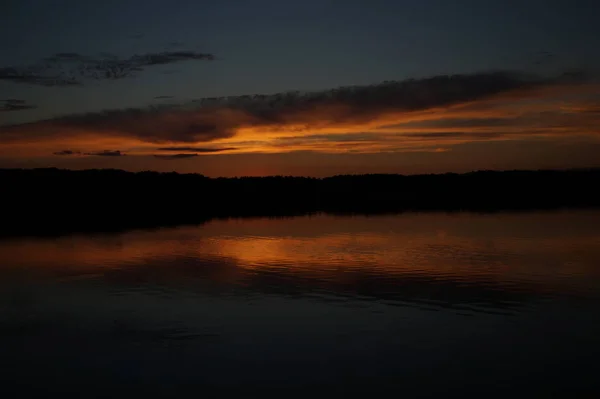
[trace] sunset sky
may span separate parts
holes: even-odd
[[[112,168],[203,173],[209,176],[264,175],[280,174],[321,176],[346,173],[406,173],[457,172],[481,169],[526,169],[600,166],[600,51],[600,2],[592,0],[455,0],[302,0],[145,1],[3,0],[0,6],[0,167]]]

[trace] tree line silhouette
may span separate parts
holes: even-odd
[[[214,218],[257,216],[295,216],[322,212],[336,214],[371,214],[413,211],[465,211],[492,212],[496,211],[594,207],[600,207],[600,191],[595,187],[600,180],[600,169],[513,171],[479,171],[461,174],[398,175],[394,174],[342,175],[324,178],[278,176],[264,177],[211,178],[198,174],[161,173],[148,171],[135,173],[112,169],[97,169],[77,171],[48,168],[44,169],[0,169],[2,186],[3,220],[0,229],[0,235],[58,234],[79,231],[106,231],[201,223]]]

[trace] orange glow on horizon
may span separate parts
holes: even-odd
[[[559,214],[501,215],[417,215],[341,218],[326,216],[280,220],[256,219],[214,221],[200,227],[185,227],[155,231],[137,231],[106,237],[65,237],[53,240],[34,239],[14,240],[0,244],[0,252],[4,260],[3,268],[27,265],[68,276],[96,275],[126,265],[131,268],[150,267],[155,261],[163,264],[166,258],[201,259],[196,267],[227,267],[223,275],[233,279],[243,270],[276,270],[281,273],[307,278],[347,278],[348,273],[366,271],[382,274],[400,276],[415,273],[426,276],[454,275],[461,279],[476,279],[484,273],[499,281],[514,281],[513,273],[554,284],[561,284],[562,275],[548,268],[546,263],[528,262],[533,259],[549,259],[549,251],[558,259],[574,252],[585,253],[593,242],[600,244],[600,237],[593,228],[594,212],[581,212],[574,215],[566,212],[564,218]],[[594,263],[568,264],[570,276],[598,274]],[[562,222],[578,224],[578,230],[560,228]],[[502,260],[499,254],[511,254],[510,267]],[[164,273],[177,275],[178,271],[159,268]],[[523,217],[531,223],[523,230]],[[571,231],[579,231],[578,235],[571,237]]]
[[[41,157],[65,150],[85,152],[99,152],[105,150],[119,150],[131,156],[172,155],[194,151],[164,151],[158,149],[166,147],[198,147],[227,150],[204,153],[200,151],[197,155],[254,154],[271,154],[301,151],[329,153],[430,152],[449,151],[452,146],[471,142],[516,140],[538,138],[584,137],[595,140],[599,138],[600,115],[598,101],[592,103],[587,97],[568,98],[574,95],[600,93],[600,85],[591,84],[541,88],[531,91],[514,91],[475,101],[417,111],[375,110],[355,117],[342,106],[330,106],[300,111],[288,115],[284,121],[276,125],[264,125],[237,111],[219,110],[213,117],[227,122],[231,118],[240,124],[229,137],[216,137],[208,141],[193,142],[139,137],[121,132],[116,126],[111,130],[94,131],[39,122],[21,126],[15,130],[3,133],[0,156],[9,159],[21,159],[25,157]],[[190,124],[195,120],[193,111],[164,115],[157,121],[180,126],[186,122],[177,118],[190,118]],[[150,121],[145,121],[143,127],[151,126]]]

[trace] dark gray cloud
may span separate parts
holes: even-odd
[[[82,84],[75,76],[72,76],[63,71],[53,72],[45,71],[42,66],[34,65],[35,66],[17,67],[0,67],[0,81],[10,81],[8,82],[46,86],[74,86]]]
[[[112,80],[130,77],[150,67],[186,61],[203,60],[215,60],[214,54],[189,51],[164,51],[153,53],[137,54],[123,59],[107,53],[97,57],[71,52],[61,52],[45,58],[34,64],[28,65],[0,67],[0,80],[16,83],[49,86],[66,86],[81,85],[87,80]]]
[[[15,99],[6,99],[4,100],[0,100],[0,112],[5,112],[20,111],[34,109],[38,107],[32,104],[28,104],[25,100]]]
[[[196,153],[182,153],[178,154],[169,155],[157,154],[152,155],[156,158],[167,160],[183,159],[196,157],[200,156]]]
[[[0,102],[15,104],[26,104],[26,102],[25,100],[10,98],[8,99],[6,99],[0,100]]]
[[[53,155],[62,156],[80,155],[83,154],[79,151],[71,150],[61,150],[63,151],[58,151],[53,153]]]
[[[213,54],[190,51],[165,51],[158,53],[150,53],[132,56],[128,61],[133,64],[141,67],[146,66],[170,64],[177,62],[193,60],[207,60],[211,61],[216,58]]]
[[[119,150],[102,150],[104,151],[96,152],[92,152],[84,153],[84,155],[91,156],[115,157],[117,157],[123,156],[127,155]]]
[[[106,111],[66,116],[27,124],[8,126],[1,128],[8,133],[13,133],[12,138],[18,139],[20,129],[27,130],[29,134],[62,135],[67,131],[119,135],[153,143],[178,142],[183,143],[206,142],[235,136],[238,130],[244,128],[257,128],[268,132],[290,127],[300,132],[316,128],[327,129],[365,124],[380,120],[387,115],[444,107],[486,99],[499,94],[516,93],[514,98],[521,96],[526,97],[537,89],[585,81],[589,76],[582,73],[571,72],[554,77],[541,77],[506,71],[471,74],[434,76],[430,78],[398,81],[386,81],[375,85],[341,87],[329,90],[310,92],[287,92],[268,95],[261,94],[200,99],[194,102],[177,106],[169,105]],[[462,125],[474,124],[478,122],[466,122]],[[9,139],[12,135],[6,134],[4,140]],[[153,62],[163,62],[159,58]]]
[[[157,100],[164,99],[169,99],[174,98],[174,96],[166,95],[162,95],[160,96],[156,96],[153,98]]]
[[[205,153],[212,153],[233,150],[237,149],[233,147],[218,148],[214,148],[192,147],[163,147],[161,148],[157,148],[157,150],[162,151],[180,151],[184,152]]]
[[[81,156],[79,155],[88,156],[116,157],[128,155],[119,150],[105,150],[97,152],[82,152],[78,150],[70,150],[66,149],[68,150],[64,150],[53,152],[53,155],[60,156]]]

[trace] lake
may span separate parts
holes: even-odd
[[[203,225],[109,234],[78,235],[50,238],[13,238],[0,241],[0,380],[5,392],[74,394],[83,397],[117,396],[166,397],[236,394],[287,397],[314,395],[370,394],[406,397],[453,396],[476,394],[486,397],[590,396],[600,392],[600,211],[576,211],[481,214],[410,213],[380,216],[343,216],[321,215],[292,218],[214,220]]]

